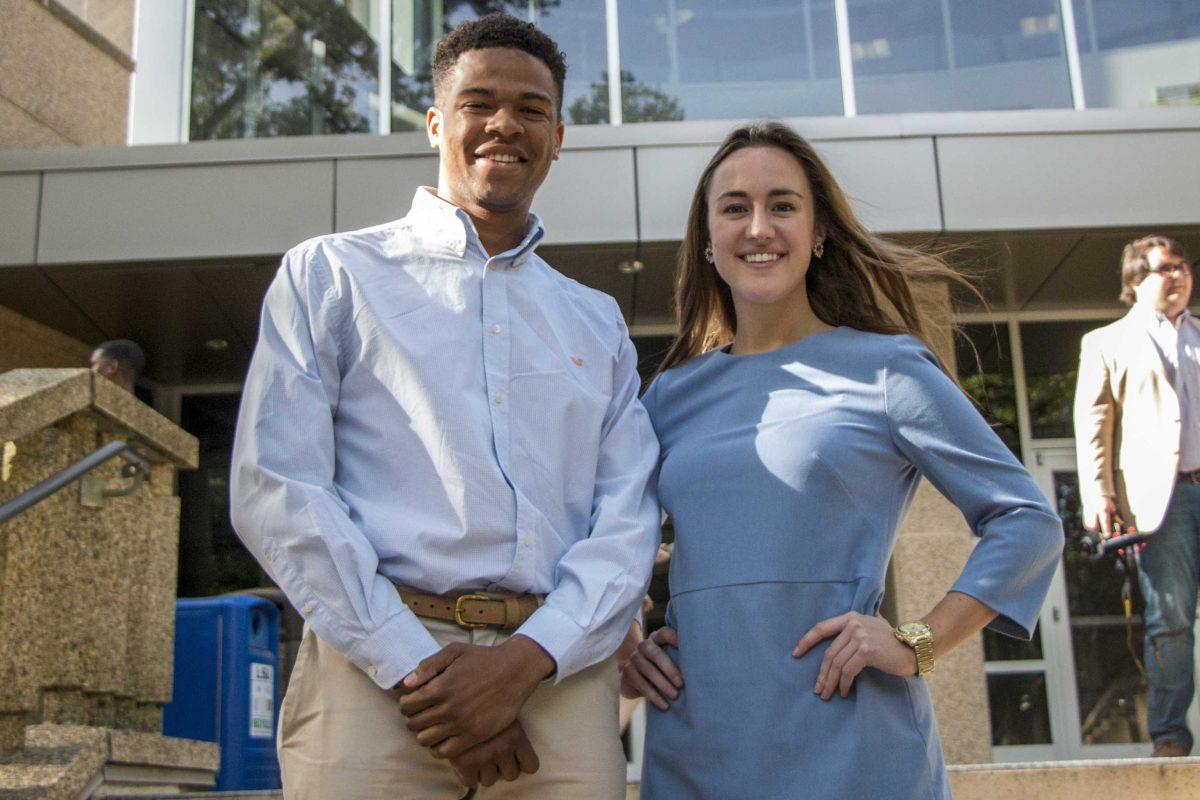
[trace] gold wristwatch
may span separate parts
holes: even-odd
[[[916,621],[899,624],[894,632],[896,637],[913,650],[916,656],[918,668],[917,675],[923,677],[933,673],[935,669],[933,635],[930,627],[926,622]]]

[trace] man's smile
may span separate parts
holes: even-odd
[[[497,164],[520,164],[527,163],[528,159],[520,150],[510,147],[486,147],[474,152],[473,156],[476,160],[487,161]]]

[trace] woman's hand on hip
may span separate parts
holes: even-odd
[[[918,673],[915,652],[897,638],[891,625],[881,617],[849,612],[842,615],[819,622],[800,639],[792,654],[796,658],[801,657],[820,641],[836,636],[824,654],[814,691],[827,701],[838,691],[843,698],[848,696],[855,679],[864,668],[872,667],[890,675],[909,676]]]
[[[629,658],[621,666],[621,694],[628,698],[643,697],[662,711],[669,709],[668,699],[677,699],[683,686],[683,678],[677,667],[663,649],[664,646],[678,647],[677,631],[668,627],[663,627],[654,632],[650,637],[640,642]]]

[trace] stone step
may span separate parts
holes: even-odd
[[[210,788],[219,767],[219,748],[214,744],[180,739],[142,732],[82,726],[42,724],[25,728],[24,747],[0,751],[0,800],[76,800],[135,794],[168,793],[176,797],[181,787]]]
[[[280,798],[283,794],[278,790],[267,790],[263,791],[221,792],[194,792],[161,794],[113,795],[108,796],[105,800],[266,800],[270,798]]]
[[[103,768],[109,754],[109,743],[106,730],[94,728],[63,726],[57,730],[26,736],[25,747],[0,753],[0,800],[76,800],[81,797],[89,797],[100,785]]]
[[[1152,759],[1151,758],[970,765],[957,765],[948,767],[955,800],[1027,800],[1032,797],[1052,798],[1056,800],[1182,800],[1186,798],[1200,798],[1200,758]],[[117,800],[198,800],[205,798],[225,800],[258,800],[281,797],[280,792],[197,793],[111,798]],[[637,784],[628,786],[627,800],[637,800],[639,796]]]
[[[1032,796],[1060,800],[1181,800],[1185,798],[1200,798],[1200,757],[1161,759],[1141,758],[970,765],[959,765],[948,767],[955,800],[1026,800]]]

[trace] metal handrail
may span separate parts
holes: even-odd
[[[124,489],[104,490],[104,496],[115,496],[130,493],[142,483],[151,466],[149,460],[137,451],[133,445],[122,441],[115,441],[105,445],[54,475],[46,479],[0,506],[0,524],[6,522],[114,458],[120,456],[128,462],[122,473],[126,477],[133,478],[133,483]]]

